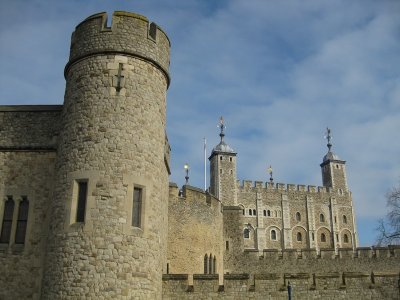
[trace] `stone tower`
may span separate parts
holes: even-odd
[[[170,79],[168,75],[170,43],[165,33],[154,23],[150,23],[146,17],[131,13],[117,11],[113,14],[111,27],[107,27],[107,13],[100,13],[89,17],[79,24],[72,35],[69,63],[65,67],[66,88],[57,153],[55,183],[50,218],[47,253],[42,290],[43,299],[77,298],[106,299],[116,298],[161,299],[162,275],[165,266],[168,189],[168,144],[165,130],[166,124],[166,92]]]
[[[232,148],[224,142],[224,131],[225,127],[222,116],[220,122],[220,137],[221,139],[219,144],[213,148],[211,155],[209,158],[210,162],[210,192],[218,198],[226,206],[237,205],[236,171],[236,154]]]
[[[341,160],[336,154],[332,152],[331,147],[332,149],[331,138],[331,131],[328,127],[326,136],[328,141],[327,148],[328,146],[328,153],[324,156],[323,161],[320,165],[321,166],[323,186],[329,187],[343,191],[348,191],[347,179],[346,174],[345,165],[345,161]]]

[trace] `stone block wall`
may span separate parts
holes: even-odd
[[[182,197],[178,196],[178,187],[174,184],[170,184],[170,191],[168,213],[168,267],[169,273],[198,274],[204,274],[204,259],[207,254],[207,259],[216,257],[215,273],[222,273],[223,267],[223,250],[222,225],[223,219],[221,202],[210,194],[186,184],[183,188],[183,193]],[[209,269],[209,261],[206,268]],[[214,273],[210,270],[206,273]]]

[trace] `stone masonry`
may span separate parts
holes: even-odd
[[[360,248],[351,193],[347,183],[346,164],[330,148],[321,163],[322,187],[243,180],[237,181],[237,154],[224,140],[224,125],[221,117],[221,142],[213,148],[210,158],[210,187],[207,191],[188,185],[181,187],[169,182],[170,147],[166,132],[166,92],[170,83],[169,70],[170,42],[163,30],[143,16],[119,11],[113,13],[111,26],[107,28],[107,13],[100,13],[89,17],[77,25],[72,35],[70,56],[65,68],[66,89],[63,105],[44,105],[0,106],[0,300],[33,299],[287,299],[289,289],[293,299],[400,299],[400,248],[392,246],[385,248]]]

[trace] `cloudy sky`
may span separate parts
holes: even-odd
[[[268,180],[267,167],[273,165],[275,182],[321,185],[320,163],[327,150],[323,137],[326,125],[333,129],[333,150],[347,163],[348,179],[353,194],[361,246],[371,245],[375,241],[377,220],[386,214],[385,193],[400,182],[400,1],[343,0],[282,0],[278,1],[258,0],[157,0],[118,1],[80,0],[58,1],[42,0],[0,0],[0,104],[59,104],[63,102],[64,86],[63,69],[67,61],[71,34],[77,24],[89,15],[103,11],[125,10],[143,14],[163,28],[168,34],[172,43],[171,72],[172,81],[168,94],[168,132],[172,150],[172,180],[180,185],[184,182],[183,166],[186,161],[191,165],[190,184],[203,188],[203,137],[207,137],[208,151],[218,143],[217,121],[222,114],[227,124],[226,142],[238,152],[238,179]]]

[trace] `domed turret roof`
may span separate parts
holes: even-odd
[[[328,160],[340,160],[339,156],[332,152],[333,151],[328,151],[328,152],[323,158],[323,162],[327,161]]]
[[[235,153],[233,149],[223,141],[220,142],[220,143],[213,148],[213,152],[220,152]]]

